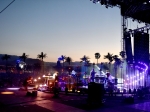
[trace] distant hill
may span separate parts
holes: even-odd
[[[7,63],[8,61],[8,65],[12,65],[12,66],[16,65],[17,60],[20,60],[19,56],[14,55],[10,55],[10,57],[12,58],[8,59]],[[42,62],[38,59],[27,58],[26,61],[27,64],[32,64],[38,63]],[[55,66],[56,64],[57,63],[51,62],[44,62],[46,66]],[[3,55],[4,56],[6,54],[0,54],[0,65],[5,65],[5,61],[1,59]]]
[[[15,55],[10,55],[10,57],[12,58],[8,59],[7,63],[8,61],[8,65],[16,66],[14,65],[16,65],[16,61],[21,59],[18,57],[20,56]],[[26,61],[27,64],[31,64],[40,63],[41,61],[39,59],[27,58]],[[58,62],[44,62],[46,66],[56,66],[56,63]],[[6,54],[0,54],[0,61],[0,65],[5,65],[5,61],[2,60],[1,57],[5,55]],[[75,66],[79,66],[82,64],[79,62],[71,62],[71,65]],[[67,65],[69,64],[65,62],[65,65]],[[9,55],[9,54],[8,53],[8,55]],[[61,61],[61,63],[62,63],[62,62]]]

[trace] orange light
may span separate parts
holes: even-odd
[[[14,94],[14,92],[1,92],[1,94]]]

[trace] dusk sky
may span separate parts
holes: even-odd
[[[116,7],[107,9],[99,4],[94,4],[88,0],[16,0],[13,4],[8,7],[4,12],[0,13],[0,54],[18,55],[19,56],[25,52],[31,58],[37,58],[37,55],[42,52],[46,53],[48,57],[44,61],[52,62],[56,62],[58,57],[62,55],[69,56],[75,61],[80,61],[80,58],[86,55],[90,57],[91,61],[96,62],[94,54],[98,51],[101,55],[99,62],[103,62],[108,60],[104,60],[104,56],[109,52],[117,56],[121,50],[121,22],[120,9]],[[6,7],[12,0],[0,0],[0,11]],[[133,23],[128,25],[131,27],[138,27]]]

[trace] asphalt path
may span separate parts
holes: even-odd
[[[98,103],[94,103],[90,104],[87,102],[87,95],[70,94],[66,95],[64,93],[60,93],[59,96],[60,97],[54,97],[54,94],[49,92],[42,92],[38,91],[38,95],[36,97],[30,96],[26,96],[26,91],[14,90],[1,89],[0,92],[0,112],[45,112],[90,112],[100,112],[98,111],[105,112],[127,112],[125,111],[132,112],[150,112],[150,100],[148,99],[139,100],[137,99],[133,102],[135,103],[127,103],[123,102],[124,97],[119,96],[113,97],[105,97],[106,101],[103,106]]]

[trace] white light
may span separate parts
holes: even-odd
[[[19,88],[6,88],[9,90],[19,90]]]

